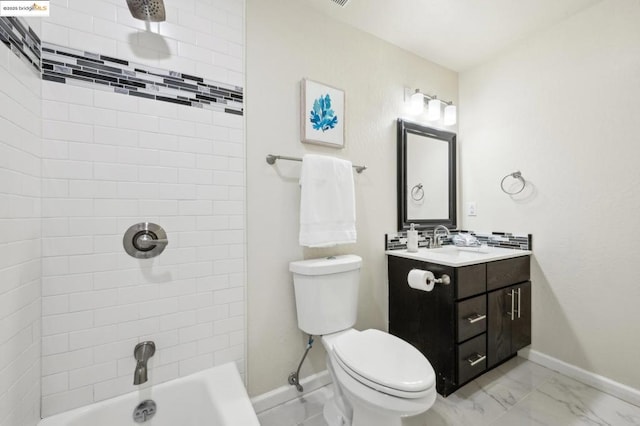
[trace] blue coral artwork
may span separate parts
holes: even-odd
[[[338,122],[338,118],[332,108],[331,110],[331,98],[329,94],[323,95],[314,101],[313,108],[310,112],[310,117],[309,119],[313,126],[313,129],[317,130],[326,131],[335,128]]]
[[[309,143],[320,144],[340,148],[344,148],[344,110],[345,94],[342,90],[310,80],[304,79],[301,86],[302,103],[301,108],[301,115],[302,119],[301,128],[302,133],[301,138],[302,142]]]

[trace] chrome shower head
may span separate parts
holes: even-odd
[[[163,0],[127,0],[128,7],[133,17],[141,20],[153,22],[159,22],[167,20]]]

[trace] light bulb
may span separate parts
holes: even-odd
[[[421,114],[424,110],[424,99],[423,94],[416,90],[417,91],[413,94],[412,94],[410,99],[411,103],[411,110],[412,114]]]
[[[444,115],[443,124],[446,125],[452,125],[456,124],[457,120],[457,108],[455,105],[451,104],[445,107],[444,111]]]
[[[430,122],[431,121],[439,120],[441,114],[440,110],[441,102],[439,99],[431,99],[428,104],[428,111],[427,118]]]

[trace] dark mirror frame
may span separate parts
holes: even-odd
[[[411,223],[414,223],[417,229],[432,229],[439,225],[444,225],[451,229],[455,229],[457,216],[456,173],[456,134],[451,132],[444,131],[424,126],[419,124],[398,119],[397,124],[397,196],[398,230],[406,230],[410,228]],[[407,175],[406,171],[407,163],[407,133],[433,138],[448,142],[449,146],[449,217],[438,219],[414,219],[410,221],[407,218],[407,193],[406,189],[407,185]]]

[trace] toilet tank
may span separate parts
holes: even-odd
[[[355,255],[342,255],[340,256],[291,262],[289,268],[293,275],[297,314],[298,327],[307,334],[316,335],[324,335],[351,328],[356,322],[357,310],[359,275],[362,259]]]

